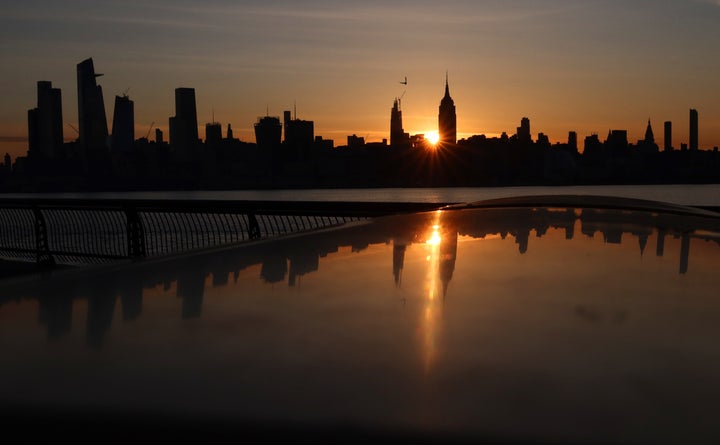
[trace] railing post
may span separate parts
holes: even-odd
[[[260,229],[259,224],[256,217],[253,213],[248,213],[249,231],[249,239],[256,239],[260,238]]]
[[[42,213],[37,206],[33,206],[34,222],[36,247],[36,263],[41,266],[46,267],[51,267],[55,265],[55,261],[49,249],[49,247],[46,222]]]
[[[128,206],[124,209],[127,221],[128,254],[130,258],[137,258],[146,257],[145,240],[143,226],[136,209]]]

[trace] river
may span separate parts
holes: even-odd
[[[700,185],[628,185],[594,186],[528,187],[441,188],[401,188],[266,190],[198,191],[165,191],[143,192],[29,194],[5,194],[0,196],[9,198],[36,197],[118,199],[179,199],[202,200],[266,200],[289,201],[348,201],[393,202],[454,203],[460,203],[515,196],[544,195],[595,195],[621,197],[651,200],[683,205],[702,206],[720,206],[720,184],[702,184]]]

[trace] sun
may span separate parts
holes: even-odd
[[[425,138],[430,144],[435,145],[439,142],[439,136],[438,132],[429,132],[425,134]]]

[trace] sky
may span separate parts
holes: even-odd
[[[174,114],[174,88],[195,87],[200,133],[204,138],[204,124],[213,121],[232,125],[235,137],[254,143],[253,123],[263,115],[282,116],[283,110],[297,109],[297,118],[315,121],[315,134],[344,145],[348,135],[355,134],[375,142],[389,137],[390,111],[395,97],[402,97],[404,131],[414,134],[437,131],[438,107],[443,94],[446,72],[456,108],[459,139],[476,134],[514,134],[523,116],[530,119],[533,138],[543,131],[553,143],[567,141],[568,131],[576,131],[581,145],[584,137],[596,133],[603,139],[611,129],[626,129],[631,143],[643,138],[650,118],[657,142],[662,146],[664,121],[673,121],[673,146],[688,142],[689,108],[698,109],[701,150],[720,145],[720,0],[204,0],[28,0],[3,6],[0,23],[0,151],[19,157],[27,153],[27,110],[36,106],[36,81],[48,80],[62,90],[64,137],[69,141],[77,138],[76,64],[92,56],[103,90],[109,130],[112,126],[114,96],[127,93],[135,104],[136,139],[159,127],[167,136],[168,118]]]

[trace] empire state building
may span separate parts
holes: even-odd
[[[457,142],[456,119],[456,111],[453,99],[451,97],[449,91],[448,78],[446,73],[445,95],[442,99],[439,107],[438,124],[438,128],[439,140],[441,145],[453,145]]]

